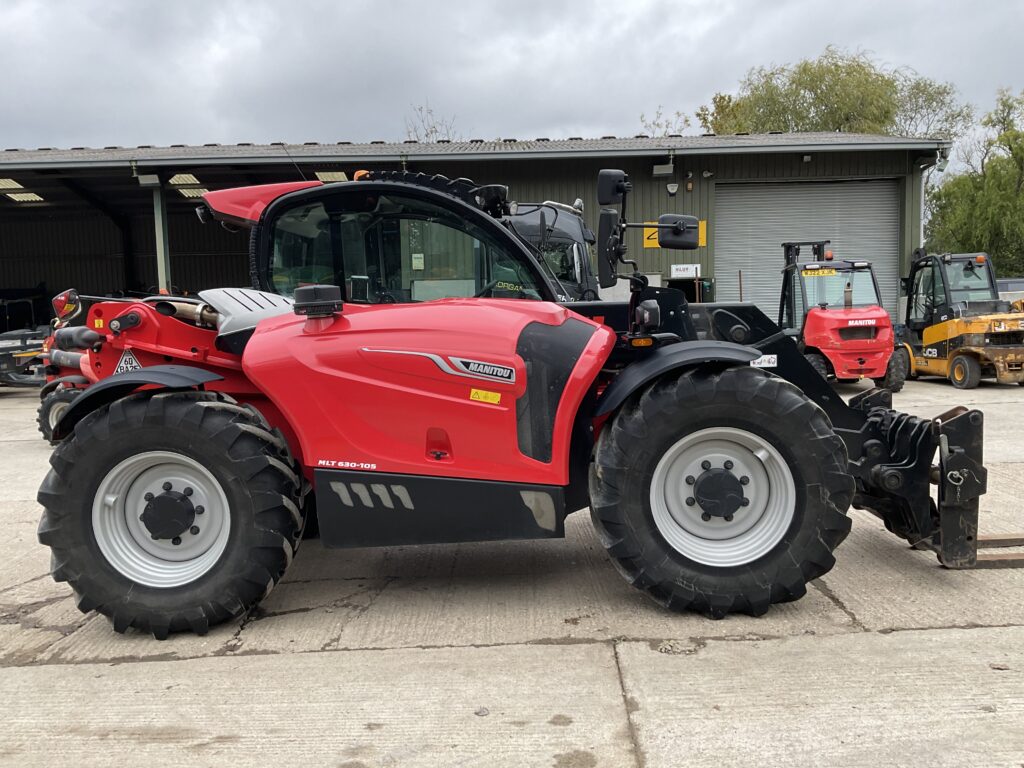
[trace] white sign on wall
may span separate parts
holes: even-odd
[[[670,267],[670,277],[673,279],[695,279],[700,277],[700,264],[672,264]]]

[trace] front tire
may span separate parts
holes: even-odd
[[[59,388],[45,395],[37,411],[37,420],[38,430],[49,444],[55,445],[60,441],[55,441],[53,437],[53,430],[71,404],[84,391],[80,389],[68,388]]]
[[[816,353],[806,353],[804,356],[807,361],[822,378],[827,381],[833,378],[828,363],[823,355]]]
[[[979,385],[981,378],[981,368],[979,362],[973,357],[961,354],[954,357],[950,363],[949,376],[950,380],[955,387],[961,389],[973,389]]]
[[[87,416],[51,456],[51,468],[37,496],[45,509],[38,530],[39,542],[50,547],[53,579],[70,583],[83,613],[94,609],[109,617],[118,633],[133,627],[161,639],[183,629],[204,635],[208,628],[244,613],[266,595],[284,574],[297,546],[302,523],[298,502],[298,478],[284,440],[267,429],[259,415],[211,392],[133,394]]]
[[[717,619],[733,611],[761,615],[773,604],[797,599],[805,594],[807,582],[829,571],[835,562],[832,552],[851,530],[847,512],[854,490],[844,443],[836,436],[826,415],[793,385],[757,368],[732,368],[716,373],[696,369],[658,382],[624,407],[600,434],[590,480],[592,517],[599,537],[629,582],[673,610],[696,610]]]
[[[901,391],[907,378],[910,365],[909,356],[904,347],[897,347],[893,351],[888,362],[885,376],[873,380],[876,385],[895,393]]]

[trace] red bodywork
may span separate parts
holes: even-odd
[[[881,378],[885,376],[888,363],[894,344],[893,330],[889,315],[883,308],[876,306],[865,307],[824,309],[817,307],[808,310],[803,327],[803,340],[806,351],[818,350],[831,362],[836,378]]]
[[[322,185],[321,181],[305,181],[301,182],[289,182],[236,188],[206,192],[202,198],[218,218],[249,226],[258,222],[260,216],[269,203],[281,196],[292,192]]]
[[[241,357],[216,349],[216,331],[160,315],[150,302],[113,302],[94,305],[88,312],[87,327],[108,335],[98,350],[83,356],[82,373],[94,382],[112,375],[127,349],[141,365],[192,364],[225,377],[206,386],[257,407],[273,426],[280,427],[310,480],[315,467],[556,485],[569,483],[569,445],[574,419],[616,342],[614,331],[552,303],[494,299],[451,299],[409,305],[346,305],[342,314],[326,319],[308,319],[287,314],[261,321]],[[526,391],[527,371],[516,351],[516,339],[530,322],[559,326],[571,318],[591,326],[594,332],[574,367],[560,399],[554,425],[550,463],[524,456],[517,443],[517,399]],[[489,381],[453,374],[453,357],[465,357],[515,369],[515,382]],[[109,332],[110,320],[132,312],[139,314],[141,323],[116,335]]]

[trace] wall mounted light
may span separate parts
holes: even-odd
[[[678,183],[667,183],[666,188],[667,192],[670,197],[674,197],[677,194],[679,186]]]
[[[714,173],[708,170],[704,170],[701,175],[705,179],[709,179],[713,177]]]
[[[810,155],[803,155],[802,160],[804,163],[808,163],[812,161],[812,156]]]

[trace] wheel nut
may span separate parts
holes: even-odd
[[[741,501],[741,506],[745,507],[749,505],[749,499],[745,498],[744,497]]]
[[[729,514],[724,517],[725,522],[732,522],[734,518],[733,514]]]
[[[144,496],[144,500],[148,502],[152,501],[154,497],[153,493],[147,492]]]
[[[199,505],[195,507],[195,512],[198,516],[204,513],[206,509],[201,505]]]
[[[732,469],[734,465],[732,461],[727,459],[724,463],[724,467],[727,471]]]
[[[163,490],[166,491],[170,491],[172,488],[172,484],[169,482],[164,482],[162,486]]]
[[[200,532],[200,527],[194,525],[190,527],[190,533],[193,535],[198,535]]]
[[[692,497],[687,497],[685,501],[686,505],[689,506],[693,506],[695,503],[695,499]]]
[[[701,516],[702,520],[706,522],[711,520],[711,514],[707,512],[703,512]]]
[[[711,462],[707,460],[704,460],[701,464],[702,469],[706,471],[711,469]]]
[[[172,544],[176,546],[181,544],[181,538],[179,537],[174,537],[171,541]]]
[[[194,490],[190,487],[185,487],[183,490],[183,495],[187,497],[192,495]]]
[[[741,476],[740,481],[741,485],[745,485],[749,484],[749,477],[745,476]]]
[[[687,476],[685,479],[686,484],[691,485],[695,484],[695,480],[693,476]]]

